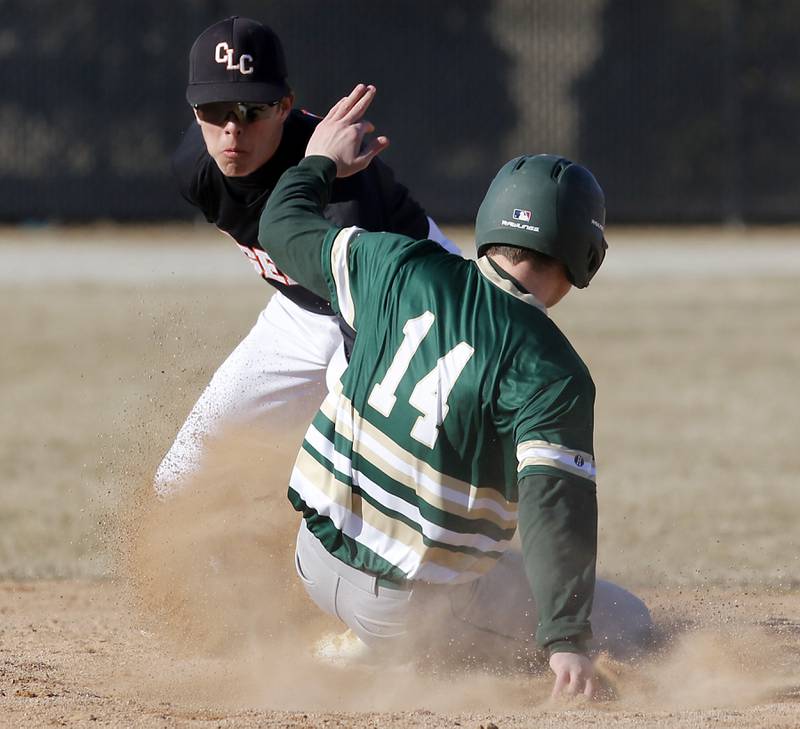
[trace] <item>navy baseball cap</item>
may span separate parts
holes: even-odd
[[[268,103],[275,101],[290,93],[284,52],[278,36],[268,27],[254,20],[237,16],[233,16],[218,22],[203,31],[194,42],[189,55],[189,80],[186,92],[187,101],[193,106],[214,102],[235,102]]]

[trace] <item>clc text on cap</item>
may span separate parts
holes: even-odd
[[[254,20],[237,16],[232,16],[216,23],[202,32],[195,41],[191,49],[189,59],[189,79],[186,92],[186,100],[193,106],[207,103],[236,101],[254,103],[271,103],[290,93],[284,52],[279,38],[270,28]]]

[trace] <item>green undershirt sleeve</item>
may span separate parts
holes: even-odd
[[[540,474],[524,476],[519,482],[519,525],[525,569],[532,589],[539,617],[536,639],[551,654],[555,652],[586,652],[586,641],[591,638],[590,615],[594,591],[597,535],[597,504],[594,484],[583,479]]]
[[[336,229],[323,216],[323,211],[330,198],[332,184],[336,177],[336,164],[327,157],[314,156],[306,158],[283,174],[270,196],[260,219],[259,232],[259,243],[270,255],[280,270],[303,286],[324,299],[330,300],[330,294],[323,274],[322,249],[324,239],[329,232]]]

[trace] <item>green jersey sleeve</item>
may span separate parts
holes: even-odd
[[[538,474],[523,477],[519,482],[519,529],[525,570],[533,592],[539,618],[536,636],[538,643],[552,652],[585,652],[585,642],[591,637],[590,614],[594,592],[597,530],[597,507],[595,490],[572,478],[558,478],[550,475]]]
[[[557,376],[538,389],[518,411],[515,426],[519,500],[519,527],[525,568],[534,596],[539,616],[536,640],[551,652],[584,652],[586,642],[591,636],[590,615],[594,591],[597,542],[596,474],[593,453],[593,413],[595,390],[589,374],[577,356],[567,350],[554,359],[562,364],[550,364]]]
[[[332,226],[323,216],[323,210],[330,198],[332,184],[336,177],[336,164],[331,160],[320,155],[306,158],[283,174],[268,200],[260,220],[259,241],[265,247],[282,271],[317,295],[327,299],[329,295],[321,265],[321,250],[326,233],[333,234],[339,229]]]
[[[357,227],[343,228],[333,226],[324,218],[322,212],[330,197],[332,184],[336,177],[336,164],[324,156],[310,156],[285,172],[268,200],[260,221],[259,238],[281,270],[319,296],[331,301],[333,308],[355,330],[359,311],[378,305],[381,294],[388,291],[397,271],[413,251],[429,246],[440,253],[444,252],[439,245],[430,241],[418,241],[397,233],[368,233]]]
[[[392,233],[371,233],[355,227],[329,231],[322,246],[322,267],[329,292],[329,299],[334,309],[354,331],[358,331],[359,323],[365,312],[372,314],[385,303],[383,299],[391,296],[392,290],[403,288],[403,282],[397,279],[408,275],[406,263],[414,257],[434,252],[440,255],[449,255],[438,244],[428,240],[416,241],[406,236]]]
[[[518,410],[514,429],[518,468],[518,478],[539,473],[559,477],[570,476],[587,481],[594,485],[596,477],[595,462],[593,452],[593,414],[595,394],[594,384],[584,367],[572,373],[564,375],[544,386]]]

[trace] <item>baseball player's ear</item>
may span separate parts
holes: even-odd
[[[292,108],[294,103],[294,94],[289,94],[283,97],[280,102],[279,108],[281,116],[285,119],[288,115]]]

